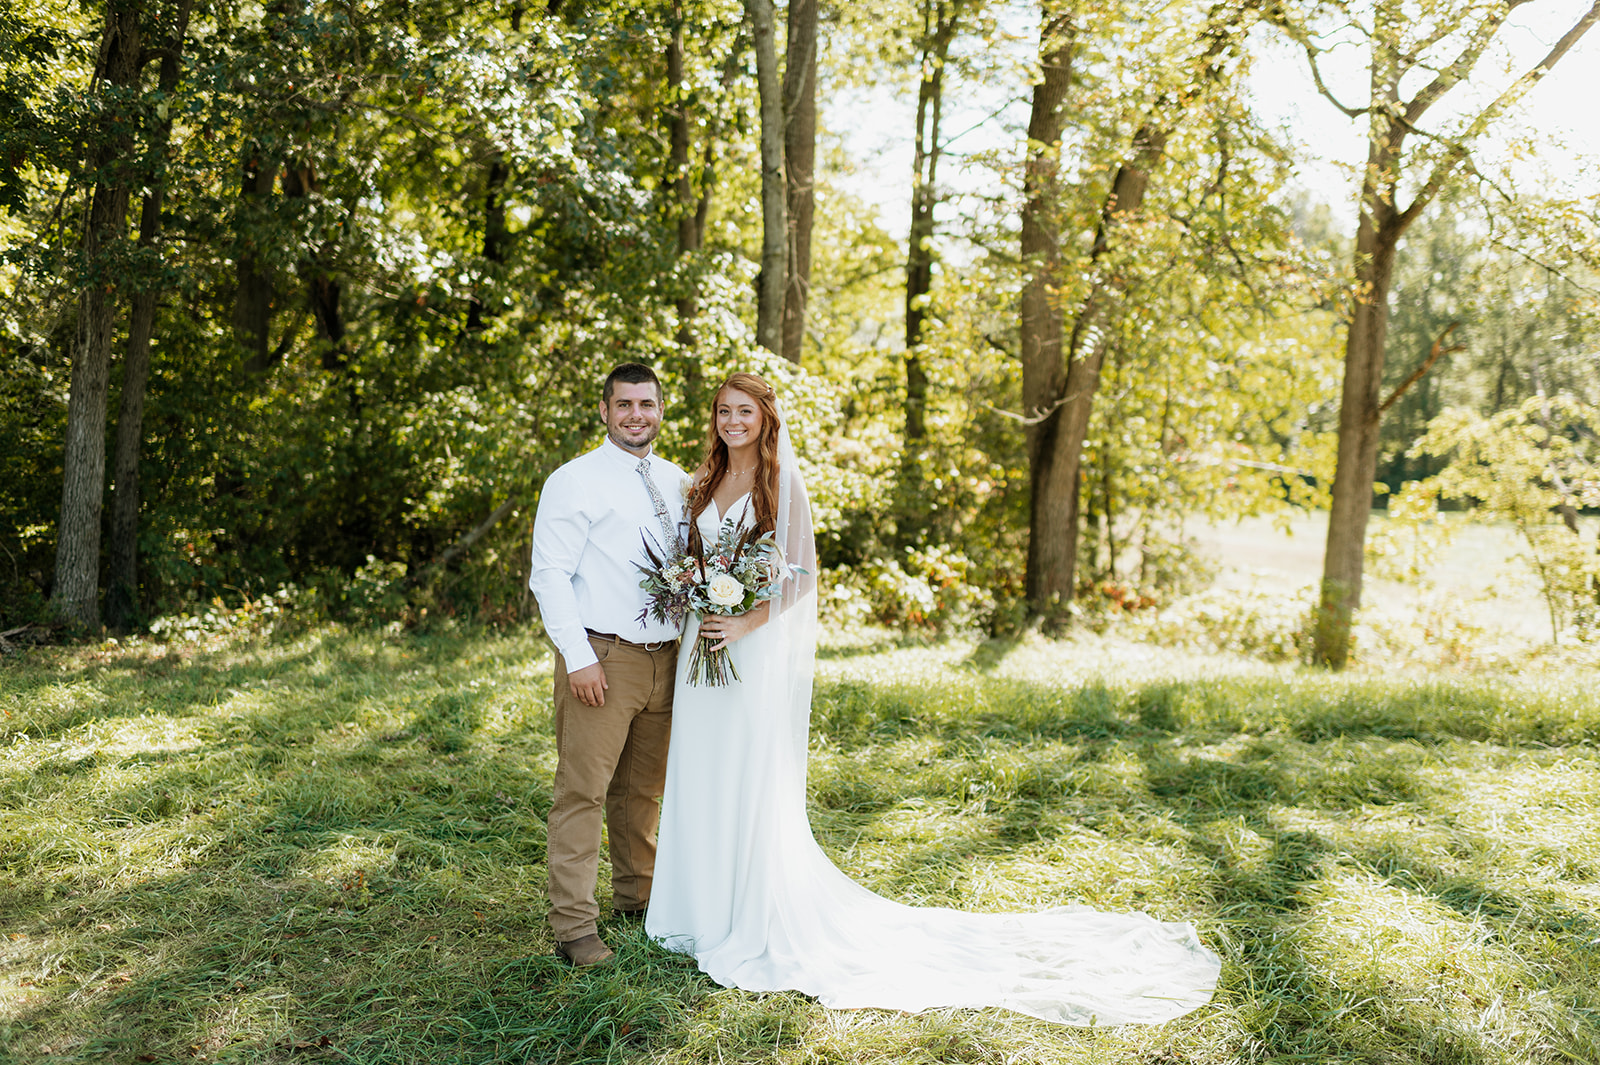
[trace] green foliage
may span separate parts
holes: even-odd
[[[1367,572],[1376,577],[1410,583],[1420,583],[1437,562],[1441,551],[1447,548],[1454,536],[1455,528],[1446,521],[1438,509],[1438,484],[1415,480],[1406,484],[1398,495],[1389,497],[1382,525],[1368,536],[1365,544]]]
[[[1485,417],[1511,408],[1541,393],[1567,393],[1594,404],[1600,394],[1594,359],[1596,301],[1583,256],[1595,239],[1578,224],[1552,232],[1513,233],[1482,240],[1482,220],[1463,221],[1462,212],[1473,207],[1468,197],[1456,196],[1419,220],[1405,239],[1396,271],[1384,386],[1392,390],[1422,364],[1447,326],[1458,325],[1448,342],[1465,350],[1444,353],[1383,417],[1378,479],[1397,492],[1403,483],[1428,477],[1442,469],[1440,457],[1412,449],[1432,420],[1451,407],[1467,408]],[[1521,201],[1511,221],[1523,229],[1561,205],[1529,196]]]
[[[903,559],[871,559],[857,567],[841,566],[832,571],[823,595],[822,607],[831,622],[849,624],[874,623],[914,632],[947,633],[979,628],[989,630],[996,627],[996,597],[982,585],[970,559],[946,547],[935,546],[925,550],[906,548]]]
[[[1549,616],[1552,643],[1559,640],[1562,629],[1572,627],[1580,637],[1593,635],[1600,601],[1600,562],[1593,539],[1580,534],[1576,509],[1600,506],[1600,455],[1595,452],[1600,411],[1569,396],[1536,397],[1487,419],[1465,410],[1448,410],[1435,419],[1414,450],[1449,460],[1428,487],[1444,496],[1469,500],[1487,517],[1510,522],[1522,536],[1528,561],[1536,573]]]
[[[510,519],[480,542],[466,562],[434,575],[430,592],[444,611],[507,618],[526,608],[521,569],[527,526],[543,475],[596,439],[597,380],[624,357],[673,363],[666,295],[638,299],[673,272],[661,220],[646,209],[660,158],[627,98],[650,84],[621,71],[660,62],[640,12],[614,26],[611,10],[590,7],[564,18],[531,13],[513,30],[495,13],[422,7],[405,19],[371,18],[340,5],[308,4],[235,20],[230,9],[197,13],[180,86],[172,98],[143,97],[140,123],[161,111],[175,122],[167,173],[168,237],[160,263],[128,284],[164,290],[146,412],[141,543],[147,612],[196,612],[221,597],[238,609],[288,582],[328,588],[337,613],[358,601],[367,559],[417,572],[509,497],[519,500]],[[3,585],[15,604],[47,587],[53,507],[60,492],[58,454],[70,332],[54,327],[70,310],[71,215],[57,233],[39,213],[21,221],[43,238],[19,258],[1,346],[29,374],[5,377],[0,409],[9,440],[3,535],[23,547]],[[747,349],[732,287],[709,285],[705,371]],[[40,157],[71,182],[70,158]],[[64,79],[79,56],[66,53],[56,76]],[[31,303],[43,313],[11,315]]]
[[[1291,593],[1259,589],[1217,589],[1185,597],[1172,606],[1138,620],[1134,631],[1155,642],[1166,645],[1188,647],[1205,652],[1227,652],[1253,656],[1269,662],[1305,662],[1309,656],[1311,640],[1312,589],[1308,586]]]
[[[1020,626],[1029,498],[1016,322],[1021,145],[946,159],[988,179],[942,201],[920,364],[930,378],[924,440],[905,441],[904,249],[872,207],[846,192],[857,167],[838,131],[822,130],[804,371],[759,355],[750,334],[759,243],[756,94],[738,5],[592,4],[497,8],[323,2],[195,8],[175,87],[159,90],[155,50],[136,90],[116,95],[92,78],[99,12],[42,0],[0,6],[0,244],[0,618],[13,625],[36,618],[49,591],[87,191],[100,176],[130,185],[129,236],[108,252],[119,310],[140,290],[159,294],[140,474],[141,617],[190,619],[244,612],[289,588],[308,616],[422,624],[525,619],[527,530],[544,475],[598,440],[596,383],[617,360],[642,357],[658,366],[670,399],[660,447],[691,467],[704,448],[706,390],[729,370],[756,367],[778,382],[812,491],[822,561],[866,616],[916,629]],[[1335,292],[1347,254],[1321,212],[1289,191],[1294,159],[1277,131],[1261,128],[1242,89],[1255,46],[1246,39],[1194,86],[1194,12],[1180,4],[1103,12],[1081,21],[1061,201],[1066,308],[1112,276],[1122,294],[1083,456],[1081,591],[1092,613],[1175,600],[1206,576],[1188,555],[1184,522],[1319,504],[1328,481],[1341,328]],[[1534,379],[1587,396],[1594,377],[1581,358],[1594,314],[1583,285],[1583,211],[1549,199],[1530,229],[1487,243],[1440,219],[1403,264],[1395,329],[1409,351],[1458,313],[1471,350],[1415,387],[1388,422],[1387,454],[1403,453],[1424,418],[1448,399],[1486,412],[1536,392]],[[820,69],[824,88],[898,85],[913,75],[923,9],[880,2],[832,11]],[[947,94],[1013,96],[1034,74],[1002,8],[967,4],[945,75]],[[1139,218],[1125,220],[1109,255],[1090,255],[1108,185],[1146,115],[1184,101]],[[706,196],[702,247],[680,256],[664,121],[683,106],[691,132],[691,197]],[[135,247],[140,193],[164,190],[163,239]],[[682,95],[670,99],[663,54],[677,17],[686,27]],[[135,146],[97,176],[97,131],[115,118]],[[445,566],[435,563],[509,499],[503,520]],[[693,291],[698,315],[680,324],[676,303]],[[405,576],[373,589],[370,564]],[[1254,19],[1253,9],[1217,9],[1212,20]]]
[[[7,116],[4,125],[0,125],[0,217],[26,207],[30,185],[21,172],[50,120],[40,105],[49,77],[50,62],[64,47],[69,37],[62,26],[34,20],[45,12],[23,11],[15,0],[6,0],[0,7],[0,114]]]

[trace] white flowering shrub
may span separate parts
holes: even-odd
[[[926,550],[908,549],[902,559],[871,559],[855,567],[840,567],[824,574],[820,609],[829,620],[840,624],[871,622],[904,629],[940,632],[983,626],[995,609],[995,597],[986,589],[969,583],[973,563],[962,552],[946,546],[936,546]]]

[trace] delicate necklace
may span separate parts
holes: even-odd
[[[742,471],[735,472],[731,470],[729,472],[729,477],[733,479],[740,479],[748,475],[753,471],[754,467],[753,466]]]

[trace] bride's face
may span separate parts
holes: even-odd
[[[746,393],[732,388],[726,388],[718,395],[714,411],[715,426],[719,437],[731,451],[737,451],[756,444],[760,437],[763,421],[761,410],[755,399]]]

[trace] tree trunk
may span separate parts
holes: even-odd
[[[138,559],[139,463],[142,446],[142,423],[149,370],[149,349],[154,326],[158,292],[153,286],[134,293],[130,315],[122,381],[113,466],[108,580],[106,598],[106,622],[112,630],[127,631],[137,624],[139,609]],[[140,244],[145,247],[153,247],[159,228],[161,190],[154,189],[145,196],[142,210]]]
[[[745,0],[752,22],[760,102],[763,235],[760,272],[758,276],[756,342],[772,353],[782,355],[782,316],[787,283],[786,275],[788,252],[787,198],[784,153],[784,119],[782,93],[777,67],[774,3],[770,0]]]
[[[1197,35],[1202,48],[1193,61],[1200,67],[1186,86],[1155,101],[1131,143],[1129,161],[1119,167],[1103,208],[1090,259],[1100,275],[1078,308],[1064,359],[1061,349],[1062,310],[1050,294],[1060,271],[1054,221],[1049,222],[1047,250],[1037,221],[1031,250],[1029,211],[1038,213],[1035,191],[1030,183],[1023,221],[1024,261],[1049,261],[1049,272],[1036,270],[1023,293],[1024,408],[1031,420],[1028,444],[1032,490],[1026,589],[1031,611],[1046,617],[1060,614],[1075,592],[1081,455],[1124,284],[1114,273],[1105,274],[1102,262],[1124,217],[1141,210],[1150,176],[1182,114],[1199,98],[1203,86],[1221,77],[1218,66],[1250,24],[1253,4],[1236,9],[1218,9]],[[1038,136],[1030,122],[1030,140],[1053,144],[1061,135],[1059,116],[1054,127],[1041,126]],[[1029,170],[1048,161],[1052,187],[1055,159],[1037,149]],[[1039,118],[1040,91],[1050,82],[1047,62],[1044,82],[1035,88],[1035,118]],[[1032,322],[1047,323],[1043,333]]]
[[[811,240],[814,212],[814,172],[816,120],[816,74],[818,57],[817,0],[789,0],[787,15],[788,38],[783,93],[785,112],[785,152],[788,223],[788,272],[782,319],[781,355],[797,365],[802,361],[811,260]]]
[[[1063,317],[1057,293],[1060,282],[1059,219],[1057,215],[1059,148],[1065,121],[1064,105],[1070,84],[1075,27],[1069,14],[1046,17],[1041,27],[1040,48],[1041,79],[1034,85],[1028,133],[1029,156],[1024,177],[1025,200],[1021,220],[1020,249],[1027,276],[1020,299],[1020,331],[1024,411],[1029,419],[1026,438],[1032,493],[1025,593],[1034,611],[1044,612],[1071,599],[1071,586],[1059,584],[1059,575],[1072,569],[1060,566],[1058,532],[1070,515],[1071,491],[1051,466],[1053,439],[1060,416],[1056,403],[1065,379],[1062,355]]]
[[[115,102],[103,114],[95,155],[96,181],[82,245],[83,288],[79,298],[77,331],[74,345],[63,462],[63,496],[59,522],[52,607],[63,618],[94,630],[99,627],[99,578],[102,504],[105,484],[105,433],[114,311],[111,298],[115,285],[109,254],[125,234],[129,196],[125,177],[115,171],[132,151],[127,118]],[[141,66],[141,10],[136,0],[109,0],[97,67],[100,75],[115,93],[136,87]]]
[[[1045,512],[1054,516],[1054,540],[1035,555],[1030,536],[1029,581],[1032,588],[1034,559],[1048,571],[1039,574],[1040,595],[1030,597],[1045,614],[1054,612],[1053,604],[1069,600],[1075,592],[1079,531],[1079,495],[1082,454],[1106,356],[1115,327],[1114,314],[1122,285],[1113,278],[1097,281],[1077,311],[1067,348],[1064,386],[1051,400],[1052,413],[1038,425],[1040,454],[1044,469]],[[1103,209],[1090,261],[1097,265],[1112,248],[1112,236],[1124,218],[1141,210],[1151,171],[1164,153],[1169,132],[1146,128],[1136,134],[1131,161],[1119,167]],[[1036,476],[1036,494],[1042,480]]]
[[[242,172],[239,217],[242,231],[238,235],[241,247],[235,257],[235,295],[232,322],[236,339],[245,350],[245,372],[251,376],[265,373],[274,363],[269,338],[271,321],[277,300],[277,294],[270,271],[260,266],[256,249],[259,229],[265,226],[269,200],[276,182],[275,164],[260,155],[260,145],[252,145],[253,156],[245,160]]]
[[[1313,662],[1339,670],[1348,662],[1352,617],[1360,602],[1363,582],[1365,532],[1371,508],[1381,414],[1379,399],[1385,353],[1389,293],[1398,241],[1467,157],[1470,139],[1485,132],[1502,113],[1550,71],[1600,18],[1600,0],[1584,13],[1540,61],[1475,116],[1459,139],[1427,164],[1429,171],[1406,207],[1400,205],[1407,163],[1402,154],[1405,139],[1430,107],[1467,79],[1511,8],[1495,8],[1465,35],[1461,53],[1408,100],[1402,99],[1399,86],[1422,61],[1401,46],[1408,18],[1397,0],[1382,0],[1376,5],[1373,23],[1369,99],[1369,161],[1364,172],[1355,255],[1355,304],[1348,330],[1335,470],[1321,590],[1314,626]]]
[[[908,246],[905,314],[906,399],[904,429],[905,454],[910,460],[916,443],[926,436],[925,415],[928,379],[920,360],[927,300],[932,286],[934,210],[938,202],[937,167],[941,153],[939,138],[942,107],[942,75],[960,15],[960,4],[926,0],[915,136],[911,225]],[[914,462],[906,468],[915,476]]]
[[[684,85],[684,64],[683,3],[674,3],[672,14],[673,24],[666,54],[668,89],[666,114],[669,145],[669,184],[673,192],[673,208],[676,214],[677,249],[680,262],[700,250],[702,238],[689,172],[691,147],[687,97]],[[687,278],[684,289],[675,302],[678,322],[676,341],[683,349],[692,349],[697,344],[692,325],[698,314],[698,287],[692,278]]]
[[[1399,233],[1389,238],[1375,213],[1392,216],[1393,210],[1378,202],[1376,211],[1364,210],[1356,241],[1356,288],[1359,293],[1349,326],[1341,396],[1336,462],[1320,598],[1315,631],[1315,657],[1319,663],[1339,670],[1347,663],[1352,615],[1359,606],[1363,582],[1365,534],[1372,504],[1380,426],[1379,395],[1383,372],[1388,316],[1388,296]]]
[[[142,446],[142,422],[149,371],[149,352],[160,288],[152,278],[133,294],[123,372],[113,471],[112,519],[110,524],[109,573],[106,601],[107,624],[123,632],[135,626],[139,613],[138,549],[139,463]],[[156,169],[142,203],[139,248],[148,255],[157,255],[166,172],[166,154],[171,128],[171,117],[159,120],[152,132],[151,160]],[[158,80],[160,92],[168,99],[177,86],[192,0],[181,0],[162,22],[169,22]],[[159,259],[148,265],[159,268]]]
[[[342,318],[341,303],[342,286],[326,266],[332,250],[327,242],[320,247],[306,252],[298,264],[298,273],[306,285],[308,305],[317,326],[317,334],[322,346],[320,361],[323,370],[340,371],[347,365],[348,355],[342,344],[345,329]],[[303,159],[285,168],[282,180],[284,195],[291,199],[308,199],[321,190],[313,162]]]
[[[499,264],[505,261],[506,215],[504,200],[504,188],[509,176],[504,150],[496,149],[491,154],[485,178],[483,257],[487,262]],[[469,298],[466,330],[470,333],[482,331],[486,326],[485,319],[495,313],[485,310],[481,293],[475,291]],[[514,12],[514,19],[520,23],[520,9]]]

